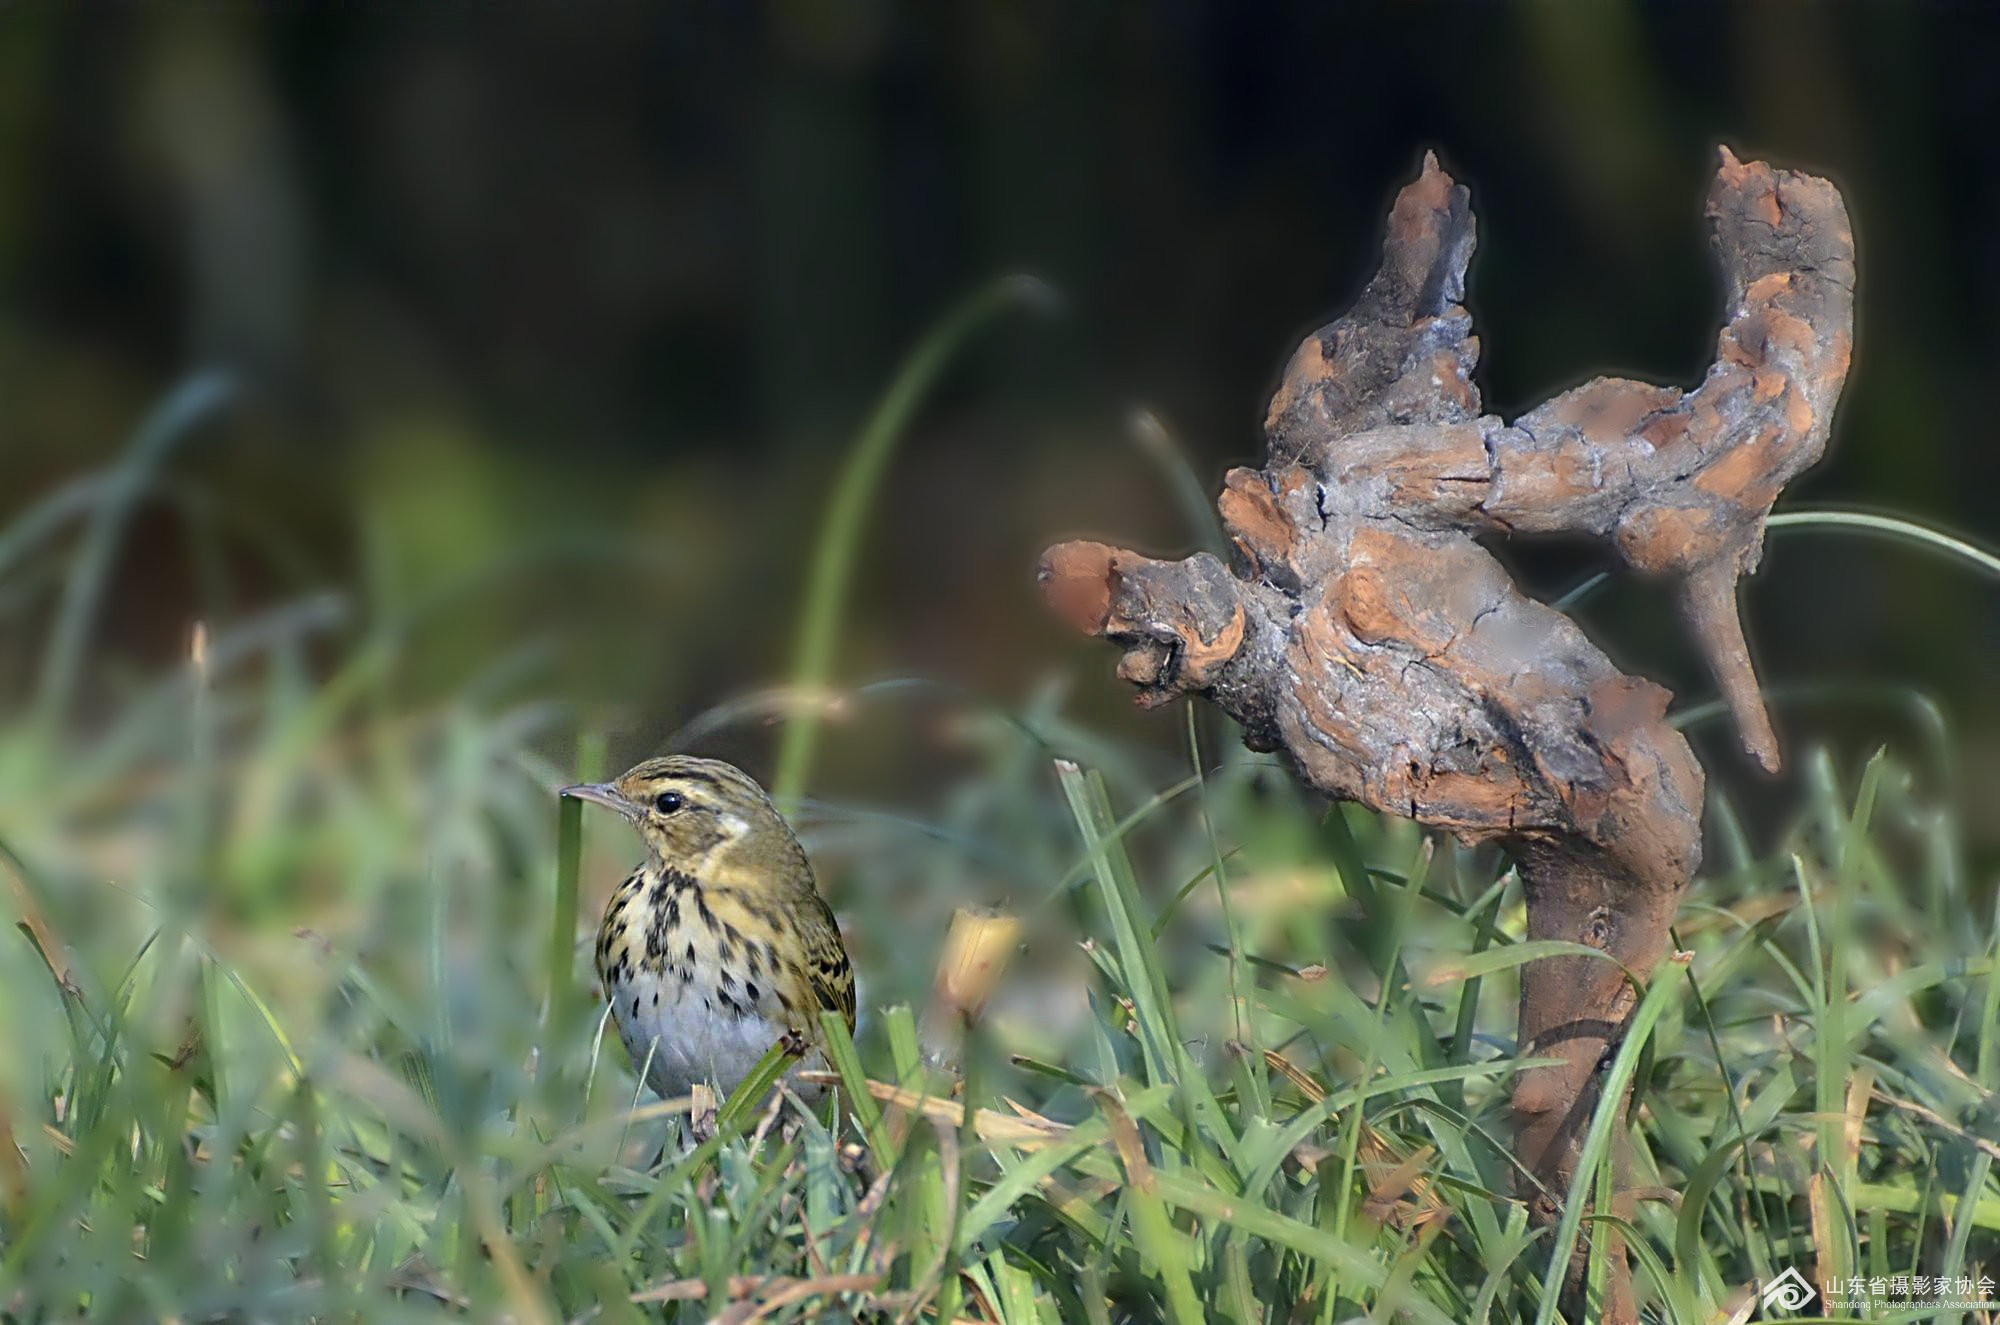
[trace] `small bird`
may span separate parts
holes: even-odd
[[[727,1096],[776,1042],[783,1041],[810,1066],[823,1066],[821,1011],[838,1011],[852,1032],[855,1022],[854,979],[846,949],[799,840],[760,786],[744,772],[722,761],[671,755],[642,762],[611,782],[567,786],[559,793],[611,808],[639,829],[648,859],[613,892],[599,928],[596,967],[631,1061],[663,1098],[687,1095],[704,1084]]]

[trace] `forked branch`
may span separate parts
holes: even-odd
[[[1668,692],[1622,672],[1563,614],[1520,593],[1479,537],[1570,531],[1601,537],[1634,569],[1668,576],[1752,753],[1771,770],[1779,756],[1737,614],[1736,583],[1760,555],[1765,520],[1783,484],[1821,456],[1852,348],[1852,236],[1840,195],[1827,181],[1738,160],[1725,149],[1708,205],[1731,310],[1712,367],[1692,392],[1607,377],[1559,395],[1511,423],[1484,412],[1472,378],[1479,346],[1461,299],[1475,231],[1467,194],[1430,157],[1391,208],[1383,263],[1353,308],[1299,346],[1269,407],[1265,467],[1230,471],[1218,503],[1236,564],[1204,554],[1169,563],[1093,542],[1066,542],[1046,552],[1040,574],[1051,605],[1074,625],[1125,650],[1118,671],[1147,705],[1203,693],[1240,721],[1253,748],[1286,751],[1304,779],[1326,793],[1506,848],[1522,873],[1532,936],[1585,942],[1643,976],[1666,951],[1672,915],[1698,863],[1703,776],[1683,738],[1664,721]],[[1529,1196],[1538,1219],[1556,1219],[1596,1097],[1593,1083],[1635,1001],[1616,964],[1578,956],[1533,962],[1522,977],[1520,1051],[1562,1061],[1520,1075],[1513,1096],[1521,1157],[1541,1186]],[[1635,1318],[1621,1250],[1606,1319]]]

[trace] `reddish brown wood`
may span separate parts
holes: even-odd
[[[1431,157],[1392,205],[1382,265],[1353,308],[1299,346],[1269,407],[1265,467],[1230,471],[1218,502],[1236,564],[1203,553],[1169,563],[1093,542],[1067,542],[1046,552],[1040,574],[1050,604],[1072,624],[1123,649],[1118,671],[1146,706],[1198,692],[1239,719],[1253,748],[1285,751],[1303,778],[1325,793],[1505,848],[1519,865],[1533,938],[1571,939],[1606,951],[1643,977],[1666,952],[1673,913],[1698,863],[1703,777],[1685,741],[1664,721],[1668,692],[1622,672],[1563,614],[1520,593],[1478,537],[1569,531],[1601,537],[1634,569],[1669,577],[1753,756],[1775,770],[1779,754],[1737,617],[1736,580],[1757,565],[1766,517],[1784,483],[1820,457],[1851,353],[1853,237],[1839,193],[1825,180],[1738,160],[1725,149],[1708,205],[1731,311],[1712,366],[1694,391],[1602,378],[1555,397],[1510,424],[1484,412],[1472,376],[1479,347],[1461,298],[1475,231],[1467,193]],[[1595,1100],[1596,1068],[1614,1048],[1636,994],[1610,962],[1566,956],[1534,962],[1522,972],[1520,1050],[1562,1062],[1520,1074],[1512,1097],[1520,1156],[1541,1186],[1527,1193],[1538,1220],[1556,1219]],[[1607,1320],[1635,1319],[1621,1247]]]

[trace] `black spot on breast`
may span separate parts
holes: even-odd
[[[632,1000],[631,1013],[632,1017],[638,1017],[640,1010],[640,998],[635,994]]]
[[[744,987],[745,995],[750,1004],[754,1006],[760,999],[760,993],[759,986],[753,981],[746,981]]]
[[[668,898],[664,913],[666,926],[670,928],[678,927],[680,923],[680,905],[678,896]]]
[[[712,932],[716,930],[718,924],[717,919],[707,902],[704,894],[697,890],[695,897],[699,916],[703,924]]]
[[[732,1015],[739,1017],[744,1016],[744,1011],[728,993],[720,993],[719,999],[725,1009]]]
[[[686,961],[691,965],[696,961],[696,946],[691,940],[686,947]]]
[[[762,956],[760,948],[754,944],[748,944],[746,948],[747,965],[751,976],[759,976],[762,972]]]

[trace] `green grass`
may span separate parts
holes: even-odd
[[[202,659],[157,677],[110,677],[86,647],[135,487],[175,440],[152,429],[118,478],[0,530],[0,581],[48,587],[52,670],[0,720],[0,875],[20,930],[0,971],[0,1312],[10,1319],[790,1319],[1551,1321],[1550,1246],[1588,1233],[1580,1201],[1553,1237],[1529,1233],[1506,1140],[1516,973],[1528,956],[1519,888],[1496,857],[1307,796],[1281,768],[1234,745],[1168,757],[1090,732],[1050,697],[964,700],[965,775],[921,808],[808,802],[806,835],[851,932],[867,1010],[859,1040],[834,1043],[842,1112],[779,1128],[748,1091],[725,1106],[716,1139],[685,1150],[677,1105],[644,1097],[587,984],[592,910],[632,849],[615,825],[583,825],[550,791],[604,765],[603,736],[537,699],[506,704],[486,685],[416,704],[391,684],[408,616],[361,600],[340,624],[306,605],[213,626]],[[1887,753],[1856,769],[1801,750],[1806,788],[1778,851],[1753,859],[1715,804],[1722,842],[1679,916],[1681,959],[1662,964],[1610,1072],[1637,1091],[1632,1120],[1594,1119],[1578,1193],[1597,1187],[1619,1149],[1646,1194],[1628,1231],[1648,1312],[1679,1323],[1727,1319],[1774,1272],[2000,1276],[2000,1004],[1993,888],[1960,864],[1948,788],[1914,779]],[[1036,939],[948,1072],[925,1056],[916,1025],[950,908],[1009,890]],[[888,706],[935,687],[876,686],[855,702]]]
[[[775,800],[786,809],[794,808],[805,788],[834,671],[836,642],[872,500],[897,445],[932,386],[962,345],[983,325],[1013,307],[1050,311],[1056,304],[1055,292],[1035,277],[1015,276],[1001,279],[973,293],[952,310],[917,344],[864,424],[829,495],[823,524],[808,563],[803,609],[791,672],[793,711],[780,739],[770,789]]]

